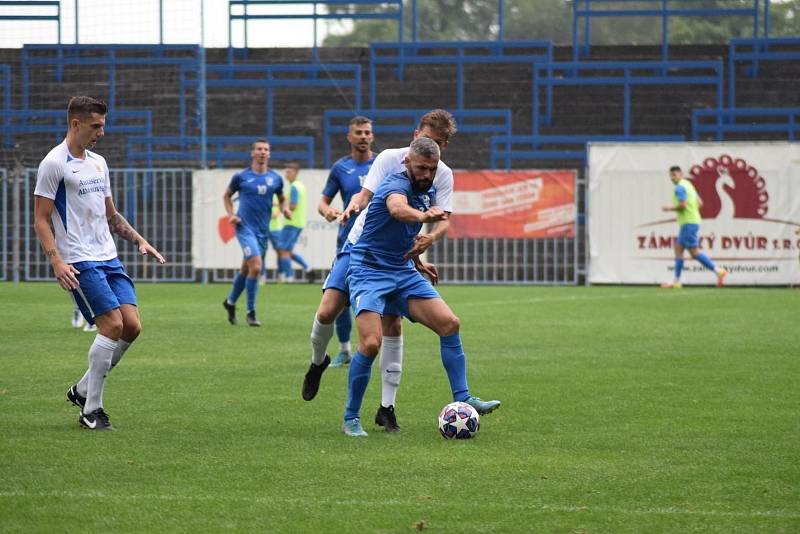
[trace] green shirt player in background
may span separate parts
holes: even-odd
[[[301,266],[309,281],[313,283],[313,271],[303,257],[293,251],[299,237],[306,224],[307,208],[305,185],[297,180],[300,168],[297,163],[291,162],[286,165],[284,176],[289,185],[289,208],[292,212],[292,218],[286,221],[281,232],[279,256],[279,282],[294,282],[294,272],[292,266],[292,260]]]
[[[684,177],[680,166],[672,166],[669,170],[670,178],[675,186],[673,200],[673,205],[664,206],[662,211],[673,211],[677,213],[677,220],[680,226],[679,234],[675,246],[675,257],[674,280],[661,285],[666,288],[681,288],[680,278],[684,262],[683,258],[684,250],[688,250],[691,256],[717,275],[717,287],[721,287],[728,272],[724,268],[715,266],[711,259],[699,250],[699,225],[701,221],[700,210],[703,204],[691,181]]]

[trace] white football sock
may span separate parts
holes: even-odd
[[[120,339],[112,357],[110,370],[114,368],[119,362],[131,344],[132,343],[127,342],[122,339]],[[88,370],[77,384],[76,388],[78,393],[82,396],[86,397],[87,393],[90,370]]]
[[[395,405],[397,393],[402,372],[403,346],[403,336],[384,336],[383,338],[380,358],[381,366],[381,378],[382,382],[381,405],[387,407]]]
[[[312,363],[319,366],[324,360],[328,344],[334,333],[334,324],[324,324],[319,322],[317,317],[315,316],[310,336],[312,351]]]
[[[111,366],[112,369],[117,365],[122,358],[125,353],[132,344],[122,339],[120,339],[112,357]]]
[[[351,345],[350,341],[345,341],[347,342],[340,342],[339,347],[340,352],[344,352],[348,354],[350,354],[351,349]],[[349,313],[349,312],[350,311],[346,310],[345,311]]]
[[[87,414],[103,406],[103,392],[106,374],[110,368],[114,352],[117,347],[118,342],[102,335],[98,334],[90,349],[88,354],[89,364],[87,386],[86,403],[83,409],[83,413]]]

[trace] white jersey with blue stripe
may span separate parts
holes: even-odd
[[[85,159],[72,158],[65,140],[49,152],[39,165],[34,195],[54,200],[54,209],[51,217],[58,251],[63,260],[69,264],[85,261],[106,261],[117,257],[117,249],[108,227],[105,202],[106,197],[111,197],[109,170],[103,157],[87,150]]]
[[[394,174],[406,171],[404,160],[409,150],[409,146],[404,148],[387,149],[381,152],[375,159],[362,187],[369,190],[374,194],[385,178]],[[453,173],[449,166],[440,160],[438,164],[432,187],[436,192],[436,197],[434,205],[447,212],[452,213]],[[363,231],[368,209],[368,205],[358,216],[348,236],[348,241],[352,244],[357,243]]]

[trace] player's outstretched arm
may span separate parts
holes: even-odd
[[[37,195],[35,197],[34,210],[34,228],[44,252],[53,267],[54,274],[60,286],[65,290],[71,290],[79,287],[77,276],[80,272],[71,265],[65,263],[58,252],[56,246],[55,237],[51,228],[50,222],[54,201],[51,199]]]
[[[424,212],[410,206],[406,196],[400,193],[391,193],[386,200],[387,209],[392,217],[402,222],[413,223],[422,223],[435,222],[443,220],[447,217],[447,212],[444,212],[441,208],[433,207]]]
[[[331,205],[333,199],[323,194],[317,208],[318,213],[328,222],[332,222],[338,218],[342,214],[338,209]]]
[[[360,192],[353,196],[350,203],[345,209],[340,216],[340,220],[341,224],[345,224],[351,216],[357,216],[361,210],[365,208],[373,198],[373,192],[363,187]]]
[[[111,197],[106,197],[106,215],[110,231],[117,234],[124,239],[137,245],[139,252],[143,255],[148,255],[154,257],[160,264],[164,264],[165,260],[161,254],[144,239],[116,209]]]

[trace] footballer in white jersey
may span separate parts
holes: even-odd
[[[107,165],[103,157],[87,150],[83,159],[71,157],[65,141],[52,149],[40,163],[34,195],[54,200],[54,209],[51,218],[58,250],[64,262],[71,264],[86,261],[106,261],[117,257],[117,250],[108,227],[105,202],[107,197],[111,197],[110,179]]]
[[[103,406],[103,392],[106,375],[119,361],[141,330],[134,285],[117,256],[117,249],[111,236],[112,232],[136,244],[140,254],[153,256],[162,265],[166,260],[117,212],[111,194],[109,170],[104,159],[91,150],[104,135],[105,117],[108,111],[106,103],[87,96],[78,96],[70,99],[67,112],[68,128],[65,140],[50,151],[40,164],[35,188],[34,225],[37,236],[61,287],[72,292],[79,309],[89,323],[97,325],[98,334],[89,350],[89,366],[82,378],[67,391],[66,399],[81,409],[78,421],[82,427],[92,430],[113,430]]]

